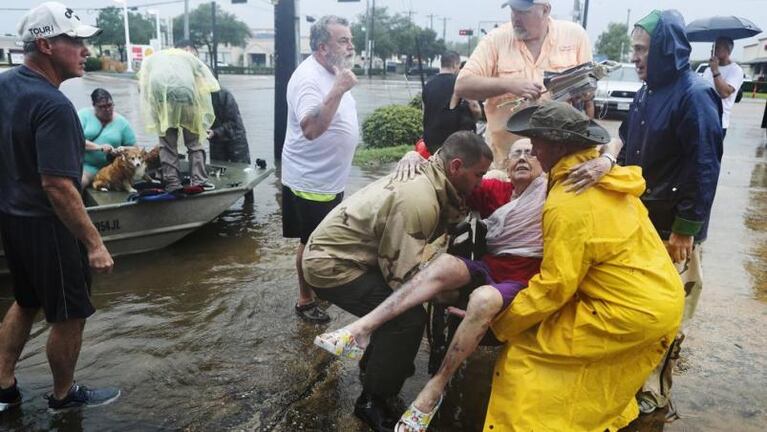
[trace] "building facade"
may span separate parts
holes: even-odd
[[[0,65],[18,65],[23,63],[23,46],[16,35],[2,35],[0,38]]]
[[[759,38],[757,42],[744,46],[743,51],[743,55],[741,65],[746,72],[746,74],[751,76],[754,81],[765,81],[765,77],[767,77],[767,37]]]

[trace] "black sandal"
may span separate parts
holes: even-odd
[[[323,310],[319,306],[316,300],[304,305],[300,305],[296,304],[294,308],[297,315],[306,321],[314,323],[325,323],[331,320],[330,316]]]

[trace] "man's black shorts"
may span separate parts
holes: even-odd
[[[19,217],[0,213],[0,233],[7,262],[12,278],[15,301],[23,308],[42,308],[47,321],[52,323],[75,319],[84,319],[93,314],[95,310],[90,300],[91,277],[86,249],[56,217]]]
[[[300,238],[301,244],[306,244],[310,235],[328,213],[342,201],[343,197],[343,192],[339,193],[332,201],[324,202],[313,201],[304,199],[295,195],[289,187],[283,185],[282,190],[282,213],[283,237],[290,238]]]

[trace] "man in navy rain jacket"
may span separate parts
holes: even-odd
[[[723,136],[721,124],[722,104],[715,90],[692,71],[689,64],[690,46],[686,36],[683,17],[676,10],[656,11],[637,22],[632,33],[632,61],[645,84],[636,95],[627,118],[620,127],[620,137],[624,144],[617,160],[623,165],[640,165],[648,187],[641,198],[647,208],[652,222],[667,246],[668,252],[680,271],[686,291],[685,311],[682,327],[693,315],[702,286],[700,262],[700,245],[706,238],[709,218],[719,176]],[[670,403],[671,373],[679,353],[679,346],[684,337],[681,328],[680,333],[663,362],[645,385],[644,391],[639,395],[640,409],[646,413],[669,404],[669,418],[675,415]]]

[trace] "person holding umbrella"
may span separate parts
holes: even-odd
[[[734,44],[733,40],[751,37],[761,33],[761,29],[752,22],[744,18],[733,16],[716,16],[692,21],[686,27],[685,31],[690,42],[713,42],[712,54],[709,63],[709,68],[703,73],[703,77],[712,85],[722,100],[723,110],[722,117],[723,139],[729,125],[730,112],[744,78],[743,70],[730,59]]]
[[[750,20],[741,17],[731,16],[716,16],[692,21],[684,28],[689,42],[711,42],[715,43],[709,63],[710,67],[705,71],[703,76],[714,88],[721,98],[723,106],[722,123],[723,132],[725,135],[729,124],[730,112],[737,96],[738,91],[743,81],[744,75],[740,66],[730,60],[734,40],[748,38],[759,34],[763,31]]]
[[[725,36],[720,36],[716,40],[712,55],[709,61],[709,67],[703,72],[703,78],[712,85],[722,100],[723,113],[722,114],[722,122],[723,140],[726,135],[730,120],[730,113],[733,106],[739,90],[744,80],[744,73],[741,67],[730,59],[734,44],[733,39]]]

